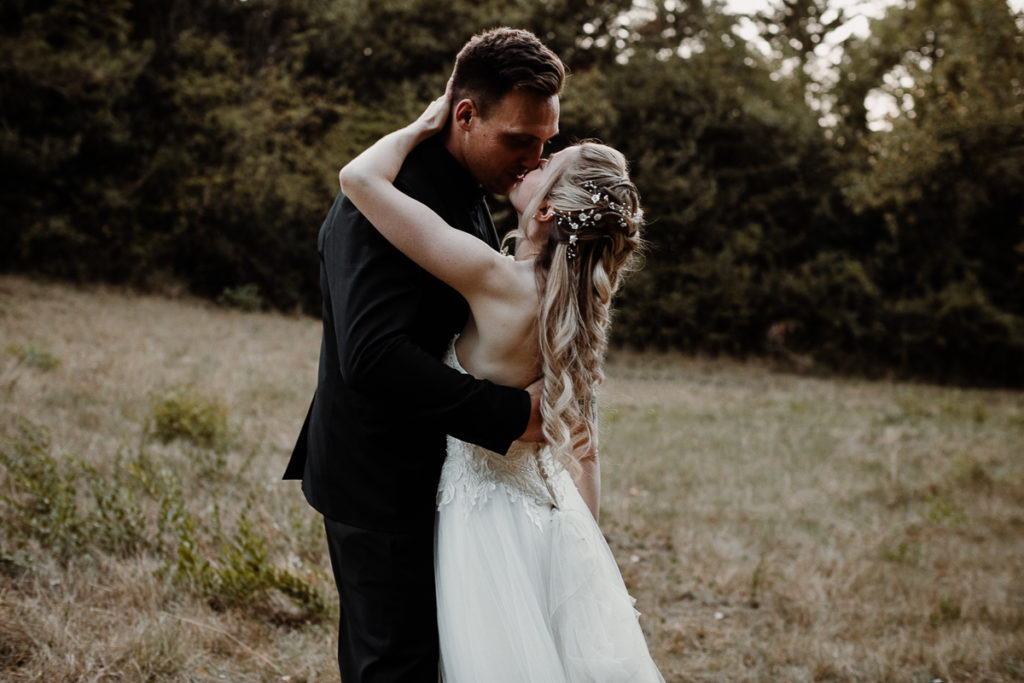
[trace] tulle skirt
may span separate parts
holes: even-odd
[[[467,502],[458,495],[438,506],[435,539],[435,569],[442,676],[444,683],[603,683],[664,681],[651,658],[634,607],[606,541],[567,473],[563,471],[549,481],[556,505],[543,505],[498,482],[484,495]]]

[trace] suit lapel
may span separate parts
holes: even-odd
[[[476,221],[478,236],[491,246],[495,250],[499,249],[500,243],[488,206],[484,198],[481,198],[476,204]]]

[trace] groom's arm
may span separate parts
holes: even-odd
[[[531,414],[531,398],[528,392],[480,380],[448,367],[422,349],[408,334],[430,305],[422,297],[430,276],[390,245],[346,199],[335,206],[338,215],[331,217],[321,237],[320,251],[326,267],[340,370],[347,386],[369,398],[388,402],[398,414],[434,423],[438,430],[502,454],[526,430]]]

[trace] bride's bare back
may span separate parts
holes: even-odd
[[[537,321],[539,300],[532,260],[514,261],[506,259],[507,266],[501,269],[499,296],[477,297],[470,298],[470,317],[456,344],[456,350],[461,366],[472,375],[508,386],[525,387],[538,378],[540,373]]]

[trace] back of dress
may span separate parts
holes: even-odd
[[[546,447],[516,441],[505,457],[449,436],[448,449],[440,480],[435,535],[435,577],[443,681],[448,683],[507,682],[642,682],[663,680],[650,657],[633,605],[609,548],[568,472],[552,458]],[[444,362],[464,373],[451,343]]]

